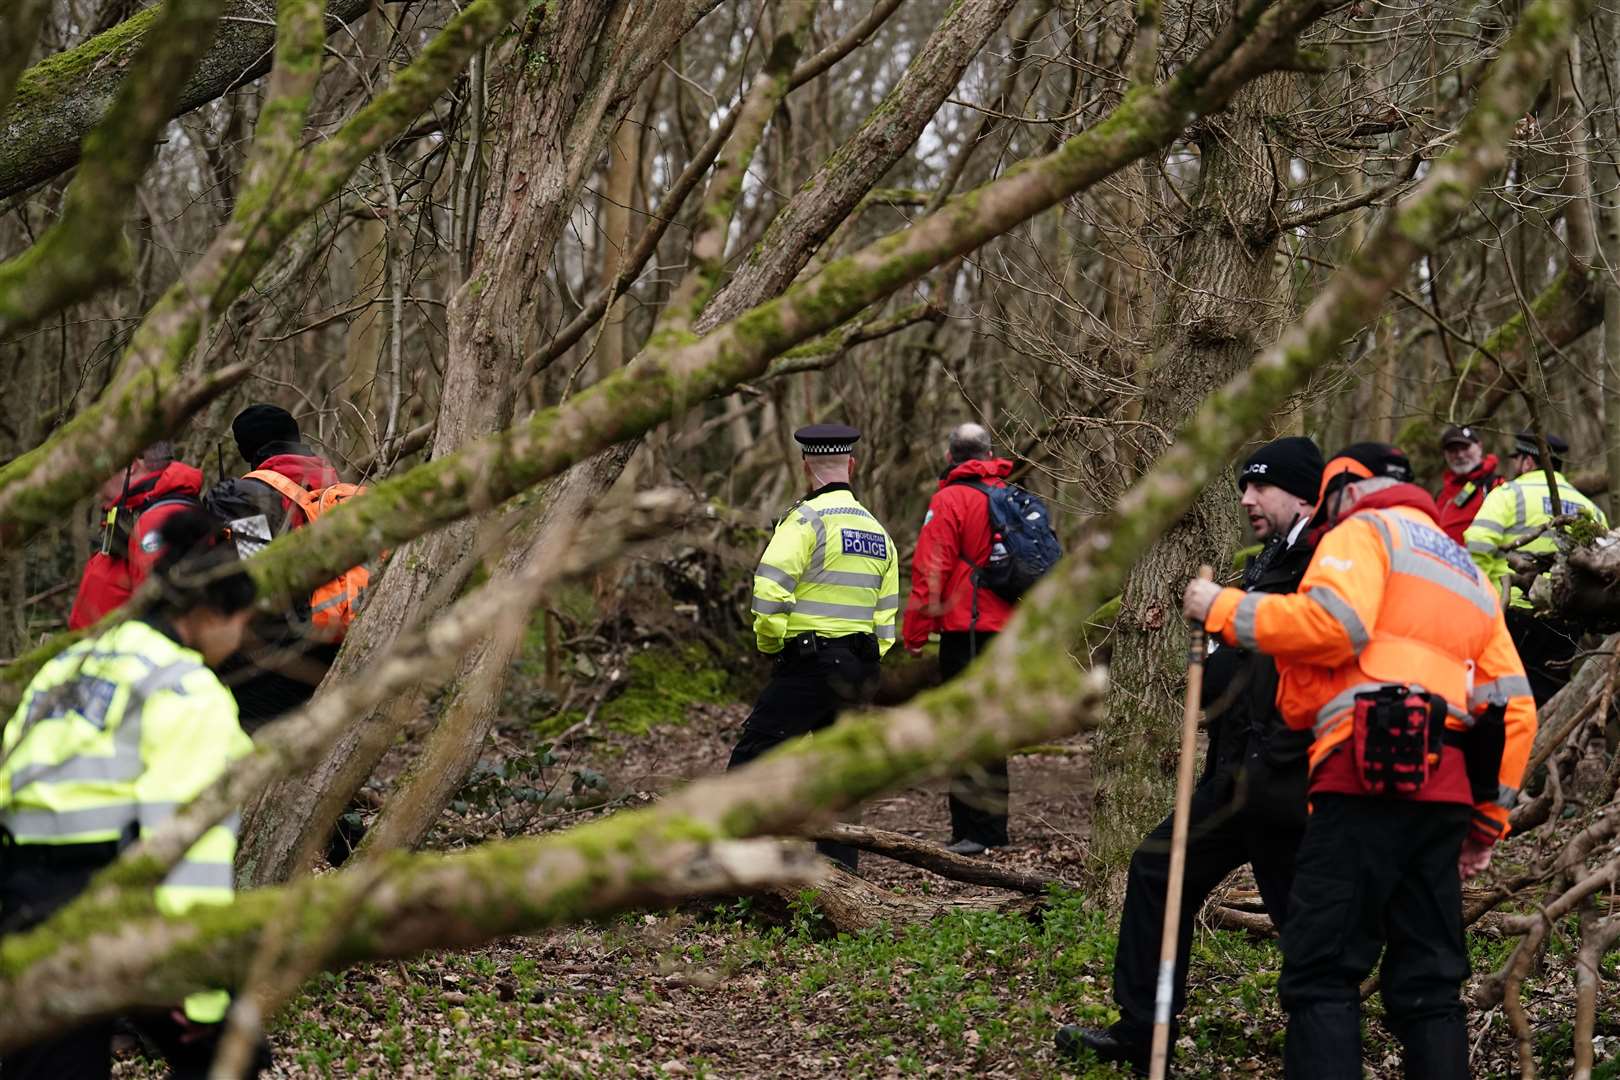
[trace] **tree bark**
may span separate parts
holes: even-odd
[[[0,114],[0,199],[55,177],[78,162],[85,136],[102,120],[140,47],[163,11],[161,6],[150,7],[75,48],[40,61],[21,74],[9,109]],[[168,116],[184,114],[269,71],[275,42],[275,28],[265,20],[265,0],[229,0],[222,16],[231,29],[217,39],[181,88]],[[370,0],[329,0],[326,12],[330,27],[353,22],[370,10]]]
[[[841,221],[853,211],[858,202],[916,140],[976,54],[1004,20],[1017,0],[962,0],[954,6],[908,66],[906,72],[859,130],[808,180],[775,218],[764,236],[693,325],[700,335],[779,293],[788,286]]]
[[[1168,432],[1214,387],[1222,385],[1274,340],[1287,315],[1281,288],[1287,268],[1275,257],[1277,241],[1269,227],[1276,199],[1289,187],[1273,163],[1290,159],[1287,150],[1273,145],[1268,121],[1287,110],[1295,92],[1293,75],[1265,75],[1235,96],[1228,109],[1207,119],[1200,129],[1201,166],[1198,190],[1173,263],[1176,268],[1155,315],[1154,362],[1146,377],[1142,420]],[[1182,587],[1202,563],[1227,566],[1240,534],[1231,490],[1218,484],[1201,496],[1193,512],[1146,554],[1127,580],[1115,633],[1109,725],[1098,737],[1092,760],[1097,782],[1091,854],[1107,866],[1117,866],[1169,807],[1187,641],[1179,604]]]

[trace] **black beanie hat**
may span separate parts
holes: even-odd
[[[1305,437],[1285,437],[1270,442],[1256,450],[1244,463],[1238,475],[1238,489],[1243,492],[1250,481],[1273,485],[1305,501],[1314,503],[1317,499],[1324,463],[1322,453],[1314,441]]]
[[[266,445],[276,442],[298,442],[301,436],[297,421],[283,407],[267,404],[253,404],[241,411],[232,422],[232,432],[242,457],[251,465],[257,466],[264,456],[260,452]]]

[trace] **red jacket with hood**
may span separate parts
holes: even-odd
[[[1485,497],[1491,490],[1505,482],[1506,478],[1497,473],[1499,458],[1492,454],[1484,457],[1480,465],[1466,475],[1460,475],[1446,468],[1441,490],[1436,498],[1438,515],[1436,520],[1444,532],[1455,542],[1466,547],[1464,533],[1476,516]]]
[[[975,588],[971,579],[972,571],[988,562],[990,545],[988,496],[958,479],[973,481],[993,487],[1003,487],[1015,464],[1007,459],[970,460],[952,467],[941,480],[924,519],[911,569],[911,590],[904,616],[902,639],[908,650],[921,650],[932,632],[973,630],[991,632],[1002,630],[1013,607],[989,589]]]
[[[127,490],[102,508],[107,513],[120,506],[136,513],[129,530],[127,545],[113,551],[94,553],[85,567],[68,623],[70,630],[90,626],[127,601],[148,574],[161,551],[158,533],[167,517],[183,509],[197,506],[204,479],[199,469],[181,462],[170,462],[166,467],[132,478]]]

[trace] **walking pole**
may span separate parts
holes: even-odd
[[[1149,1080],[1165,1080],[1167,1066],[1175,966],[1177,959],[1181,902],[1183,888],[1196,748],[1197,726],[1201,703],[1202,680],[1206,650],[1205,633],[1201,624],[1193,623],[1189,628],[1188,668],[1171,842],[1169,871],[1157,982]],[[1199,571],[1200,580],[1213,580],[1213,569],[1205,564]]]

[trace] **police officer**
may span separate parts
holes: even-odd
[[[851,453],[861,433],[846,425],[824,424],[802,428],[794,434],[802,449],[802,467],[810,492],[780,520],[755,572],[752,608],[758,650],[774,657],[774,673],[744,725],[727,768],[743,765],[784,741],[831,725],[841,707],[869,700],[876,687],[879,660],[895,642],[895,622],[899,604],[897,554],[892,540],[877,519],[854,497],[850,482],[856,462]],[[821,844],[818,849],[854,871],[858,853],[845,845]]]
[[[1327,463],[1316,515],[1325,532],[1296,594],[1267,596],[1195,581],[1186,588],[1184,611],[1230,644],[1245,644],[1278,659],[1280,709],[1290,728],[1314,733],[1309,756],[1311,806],[1282,934],[1281,1002],[1288,1015],[1284,1073],[1292,1080],[1361,1080],[1360,984],[1383,953],[1381,987],[1387,1024],[1404,1046],[1406,1076],[1426,1080],[1461,1080],[1469,1075],[1466,1017],[1458,993],[1470,970],[1463,937],[1460,881],[1484,869],[1507,824],[1537,726],[1529,686],[1489,583],[1463,550],[1441,531],[1432,497],[1414,484],[1407,458],[1393,446],[1370,443],[1352,445]]]
[[[1191,933],[1204,898],[1234,870],[1251,863],[1263,903],[1276,925],[1284,925],[1296,850],[1305,826],[1305,756],[1309,735],[1288,730],[1275,708],[1276,666],[1269,656],[1223,643],[1206,661],[1205,688],[1210,736],[1205,772],[1193,794],[1172,1016],[1183,1010]],[[1106,1030],[1067,1025],[1056,1035],[1059,1053],[1074,1057],[1083,1046],[1104,1062],[1125,1062],[1144,1075],[1148,1070],[1160,949],[1168,880],[1172,819],[1168,817],[1146,837],[1131,858],[1115,960],[1113,993],[1122,1018]],[[1312,547],[1306,531],[1320,483],[1324,460],[1316,444],[1308,438],[1289,437],[1262,446],[1243,463],[1238,480],[1241,504],[1262,549],[1246,565],[1242,587],[1259,594],[1295,591],[1310,559]]]
[[[153,571],[160,585],[158,598],[147,612],[61,653],[36,675],[3,733],[0,761],[0,934],[20,932],[43,922],[85,888],[95,872],[115,860],[124,847],[153,830],[216,780],[231,760],[251,752],[252,742],[238,725],[235,701],[211,670],[237,648],[251,612],[256,589],[237,563],[233,542],[214,517],[190,508],[172,516],[161,527],[164,550]],[[169,1061],[175,1077],[206,1077],[229,999],[223,990],[191,995],[180,1008],[130,1018]],[[233,896],[234,823],[209,829],[155,890],[154,903],[161,913],[178,915],[194,905],[229,903]],[[107,1018],[7,1055],[0,1068],[6,1080],[50,1080],[110,1076],[112,1020]],[[262,1044],[258,1068],[268,1063]]]
[[[1544,704],[1566,683],[1582,631],[1564,620],[1536,616],[1523,589],[1510,583],[1512,572],[1503,546],[1542,530],[1540,534],[1515,550],[1530,555],[1555,553],[1558,549],[1557,530],[1546,526],[1557,516],[1589,516],[1607,528],[1605,513],[1578,490],[1560,471],[1569,445],[1557,435],[1547,436],[1560,508],[1554,511],[1552,486],[1539,461],[1539,448],[1535,434],[1527,431],[1518,434],[1511,461],[1514,479],[1490,492],[1465,533],[1467,549],[1507,604],[1506,621],[1527,671],[1538,707]]]

